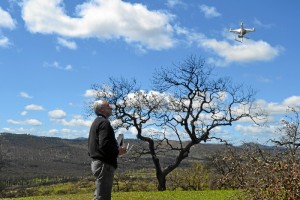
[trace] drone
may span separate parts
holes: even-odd
[[[235,40],[242,43],[243,42],[243,38],[247,38],[247,39],[249,38],[245,37],[246,34],[252,32],[256,31],[255,30],[255,28],[250,29],[246,28],[243,27],[243,22],[241,22],[240,27],[241,28],[235,29],[231,29],[230,27],[229,32],[232,32],[236,34],[235,36]]]

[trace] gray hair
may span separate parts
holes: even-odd
[[[101,109],[105,102],[104,100],[99,100],[95,101],[93,105],[93,109],[96,115],[98,116],[102,113],[100,113],[100,109]]]

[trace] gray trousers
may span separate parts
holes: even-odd
[[[96,189],[95,190],[94,196],[94,200],[111,200],[111,195],[113,183],[115,168],[112,166],[108,164],[101,161],[95,160],[93,160],[91,164],[91,168],[92,172],[96,179],[95,184]]]

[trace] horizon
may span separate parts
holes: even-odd
[[[33,135],[29,133],[20,133],[22,134],[16,133],[4,132],[0,132],[0,135],[8,135],[25,136],[30,136],[40,138],[49,138],[65,140],[88,140],[88,138],[87,137],[71,138],[63,138],[56,136],[43,136]],[[201,144],[208,145],[227,145],[236,147],[240,147],[245,145],[252,144],[267,147],[278,147],[274,144],[275,145],[266,144],[262,144],[254,142],[248,142],[242,143],[237,145],[228,143],[229,144],[225,144],[224,142],[215,143],[210,141],[205,142],[203,141],[194,145],[203,145]],[[128,140],[132,140],[143,141],[137,138],[126,138],[125,141]],[[179,140],[172,140],[172,139],[168,141],[173,141],[177,142]],[[188,139],[187,141],[183,140],[183,142],[188,142]],[[281,147],[284,148],[286,147]]]

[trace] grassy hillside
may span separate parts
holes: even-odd
[[[89,160],[86,149],[87,141],[85,140],[66,140],[58,138],[44,137],[40,137],[22,134],[23,135],[15,134],[1,134],[0,136],[2,159],[4,164],[2,168],[1,179],[19,179],[21,178],[26,179],[38,177],[60,177],[67,176],[74,177],[89,174]]]
[[[82,138],[73,140],[49,137],[40,137],[24,134],[20,134],[0,133],[0,195],[1,193],[1,186],[7,190],[2,191],[6,193],[15,192],[11,197],[34,196],[34,199],[46,199],[47,195],[51,199],[90,199],[94,188],[93,178],[90,169],[90,159],[87,154],[87,139]],[[234,194],[230,191],[182,192],[140,192],[120,193],[120,191],[156,191],[156,182],[155,173],[151,157],[147,155],[137,157],[134,153],[143,149],[147,149],[147,144],[137,140],[126,140],[125,143],[129,142],[134,147],[131,152],[119,158],[119,167],[116,173],[114,191],[114,199],[170,199],[170,197],[177,199],[224,199],[224,193]],[[196,162],[207,162],[209,156],[218,152],[223,151],[227,147],[219,144],[199,144],[192,147],[188,158],[183,161],[179,167],[183,168],[187,167]],[[166,151],[158,153],[163,168],[174,161],[178,152]],[[177,141],[172,141],[173,145],[178,145]],[[36,196],[43,196],[40,198],[36,198]],[[23,199],[33,199],[32,198],[21,198]],[[209,197],[203,196],[209,194]],[[234,147],[240,149],[240,147]]]
[[[41,137],[24,134],[16,134],[2,133],[0,136],[0,144],[3,164],[1,176],[1,180],[19,180],[20,178],[25,180],[37,178],[46,178],[55,179],[59,177],[81,177],[90,176],[90,159],[87,153],[87,139],[72,140],[50,137]],[[119,170],[122,171],[147,168],[153,168],[152,158],[146,155],[141,157],[137,157],[132,153],[130,153],[119,158]],[[187,159],[180,165],[184,167],[189,164],[190,161],[201,160],[205,160],[208,155],[225,147],[222,145],[204,144],[200,144],[193,147],[188,159]],[[159,155],[163,166],[173,162],[176,157],[176,152],[166,152]],[[140,148],[147,148],[147,144],[137,140],[127,140],[127,142],[134,145],[132,152],[136,151]]]
[[[92,182],[92,178],[90,168],[90,159],[87,154],[87,139],[79,139],[71,140],[49,137],[39,137],[26,134],[18,134],[2,133],[0,136],[0,191],[1,185],[7,188],[22,188],[32,186],[49,185],[55,183],[63,183],[69,181],[83,180],[86,179]],[[119,158],[119,165],[115,179],[127,184],[125,180],[138,179],[140,186],[146,189],[146,191],[152,191],[156,189],[156,185],[152,186],[149,182],[156,184],[155,173],[151,157],[149,155],[137,156],[133,153],[142,149],[147,149],[147,144],[137,140],[126,140],[125,143],[129,143],[134,146],[131,152]],[[191,163],[200,162],[206,162],[208,157],[212,154],[224,150],[225,146],[218,144],[199,144],[192,147],[188,158],[180,164],[180,168],[191,166]],[[166,151],[158,153],[162,168],[175,161],[178,152]],[[129,185],[124,188],[129,188],[134,189],[134,186]],[[177,141],[172,141],[175,146]]]

